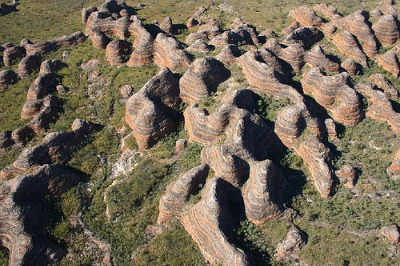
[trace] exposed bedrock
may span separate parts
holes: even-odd
[[[225,64],[230,65],[236,62],[236,58],[240,56],[242,54],[236,45],[228,44],[230,45],[225,46],[221,51],[215,58]]]
[[[337,121],[347,126],[355,126],[362,120],[362,110],[359,98],[355,90],[348,86],[348,81],[349,75],[345,72],[332,76],[324,76],[318,68],[313,68],[303,75],[301,82],[304,92],[312,94],[315,100],[322,106],[332,113],[333,118]]]
[[[364,67],[367,67],[367,58],[366,56],[359,46],[357,40],[353,34],[346,30],[343,30],[333,36],[333,40],[332,41],[338,48],[342,53],[349,57],[353,59]]]
[[[133,51],[130,58],[128,62],[128,66],[139,66],[152,63],[153,61],[153,46],[154,38],[145,28],[143,24],[140,19],[133,15],[133,22],[129,25],[129,33],[135,37],[133,44]]]
[[[60,164],[63,164],[69,161],[72,153],[85,138],[89,134],[100,129],[100,126],[84,120],[76,119],[71,126],[72,131],[68,132],[57,132],[49,133],[45,136],[40,144],[30,147],[25,148],[14,163],[4,168],[0,173],[0,180],[8,180],[20,174],[23,174],[45,164],[56,162]]]
[[[18,80],[18,76],[14,70],[8,69],[6,70],[0,71],[0,89],[4,89],[11,85],[15,84]]]
[[[93,32],[101,32],[110,37],[112,36],[116,36],[120,39],[126,39],[129,35],[128,29],[131,22],[130,18],[128,16],[116,17],[111,16],[111,14],[106,12],[96,11],[97,12],[92,12],[89,16],[87,20],[86,26],[85,33],[88,36],[92,35]]]
[[[79,177],[72,171],[59,167],[46,164],[31,174],[18,176],[13,179],[4,182],[0,187],[0,244],[9,250],[9,265],[46,265],[54,263],[61,259],[67,253],[49,240],[47,233],[47,226],[49,222],[49,217],[46,205],[46,197],[50,196],[54,196],[64,192],[78,181]]]
[[[355,61],[353,58],[347,58],[342,62],[341,67],[345,70],[351,75],[355,75],[359,73],[360,69],[360,67]]]
[[[169,185],[166,189],[165,194],[161,198],[159,204],[159,215],[157,221],[158,223],[162,224],[169,221],[174,217],[181,217],[183,213],[185,205],[188,201],[191,195],[197,192],[200,184],[204,185],[208,175],[209,170],[209,166],[207,164],[203,164],[193,168],[179,177],[178,179]]]
[[[244,251],[235,246],[231,241],[233,230],[232,222],[233,218],[228,206],[227,197],[227,188],[230,184],[219,178],[208,179],[205,187],[202,192],[202,199],[195,205],[185,213],[181,220],[186,230],[191,236],[194,241],[198,244],[201,252],[207,261],[214,265],[220,263],[223,265],[252,265],[253,261]]]
[[[238,24],[235,28],[225,31],[219,35],[213,38],[210,42],[210,44],[219,47],[223,47],[229,44],[241,45],[244,44],[254,44],[254,45],[258,44],[258,41],[257,36],[253,28],[248,25],[244,23],[240,23],[242,24]]]
[[[399,177],[400,175],[400,148],[395,154],[393,157],[393,160],[391,164],[388,168],[387,171],[388,175],[392,177]]]
[[[340,16],[337,12],[336,8],[331,5],[328,5],[324,3],[319,3],[321,4],[316,4],[313,8],[314,11],[322,13],[325,17],[332,20],[335,19],[339,18]]]
[[[159,33],[156,38],[154,44],[154,63],[161,68],[167,67],[173,71],[175,71],[181,68],[189,66],[190,60],[187,54],[183,49],[180,43],[174,37],[170,37],[163,33]]]
[[[400,74],[400,63],[399,57],[400,53],[400,49],[399,45],[397,45],[390,50],[379,56],[377,58],[378,65],[382,67],[382,68],[390,73],[396,78],[398,78]]]
[[[399,227],[395,224],[387,226],[383,227],[382,227],[380,231],[383,236],[393,245],[398,245],[400,242],[400,231]]]
[[[398,13],[396,9],[393,5],[393,1],[391,0],[382,0],[378,5],[376,9],[374,9],[378,11],[382,14],[386,14],[384,15],[391,14],[397,16],[398,16]]]
[[[160,25],[160,29],[165,32],[168,33],[172,33],[173,31],[173,27],[172,18],[168,16],[162,21],[162,23]]]
[[[17,71],[19,77],[21,78],[25,78],[29,76],[32,73],[40,68],[40,61],[41,59],[39,54],[37,53],[38,54],[29,55],[23,58],[19,63],[19,65]]]
[[[300,27],[288,35],[287,35],[283,41],[283,44],[288,45],[298,44],[302,46],[303,48],[307,49],[313,45],[315,43],[319,41],[323,38],[323,33],[315,27]]]
[[[303,248],[306,243],[306,237],[303,232],[300,231],[296,226],[292,226],[284,240],[278,244],[274,253],[274,257],[279,261],[285,260],[287,258],[294,253],[298,252]]]
[[[209,45],[202,40],[200,39],[198,40],[197,40],[191,45],[187,48],[187,51],[191,52],[200,53],[208,53],[212,50],[212,46]]]
[[[72,34],[56,38],[52,40],[41,43],[37,43],[37,44],[32,43],[28,40],[25,41],[24,47],[26,50],[26,55],[33,55],[37,53],[41,55],[52,52],[62,47],[68,47],[79,44],[80,43],[86,40],[86,36],[81,32],[79,31]]]
[[[5,49],[3,53],[3,60],[4,66],[9,67],[14,64],[20,59],[24,57],[26,53],[26,51],[24,47],[16,46],[12,46],[10,47]]]
[[[211,57],[204,57],[196,60],[191,64],[185,73],[182,77],[179,82],[180,90],[180,96],[184,102],[191,104],[195,103],[199,101],[204,98],[209,96],[209,93],[216,89],[219,83],[223,81],[225,72],[226,71],[223,65],[217,60]]]
[[[91,6],[92,7],[83,8],[81,12],[82,22],[82,24],[86,24],[87,21],[91,13],[96,12],[98,11],[97,7]]]
[[[372,28],[374,31],[376,37],[379,41],[384,47],[390,46],[397,42],[400,38],[400,35],[399,22],[395,16],[391,14],[387,15],[385,15],[379,18],[379,20],[373,24]]]
[[[122,40],[113,40],[107,45],[106,50],[106,57],[110,64],[114,66],[116,65],[120,65],[125,62],[124,61],[124,56],[128,54],[126,53],[129,52],[130,46],[129,42]]]
[[[275,217],[281,213],[281,201],[285,187],[285,180],[282,174],[272,161],[268,160],[263,161],[254,161],[250,163],[250,176],[243,190],[243,196],[245,207],[246,216],[248,220],[257,225],[265,223],[266,221]]]
[[[390,97],[396,98],[398,97],[398,93],[397,89],[393,87],[383,74],[382,74],[376,73],[378,74],[372,74],[370,77],[372,84],[376,85],[378,88],[383,90],[386,95]]]
[[[106,45],[112,40],[104,34],[104,33],[96,31],[95,31],[91,33],[89,37],[92,42],[94,48],[99,49],[104,49],[108,46]]]
[[[303,140],[301,138],[296,145],[294,149],[298,155],[302,158],[304,162],[310,171],[315,186],[318,191],[323,198],[330,196],[333,185],[333,171],[329,161],[329,149],[323,145],[316,136],[305,133],[306,135]]]
[[[280,44],[279,43],[277,39],[273,38],[267,41],[263,46],[265,48],[273,53],[282,60],[288,63],[294,70],[299,71],[304,65],[304,59],[305,51],[302,45],[297,43],[285,47]]]
[[[357,39],[364,53],[371,59],[375,59],[378,53],[376,39],[370,27],[367,23],[367,19],[364,15],[364,11],[359,10],[347,16],[342,19],[337,20],[338,24],[353,34]]]
[[[31,85],[28,91],[25,104],[24,105],[21,112],[21,118],[26,119],[31,119],[37,115],[40,111],[43,105],[43,101],[42,100],[54,90],[55,86],[56,75],[55,72],[57,68],[58,62],[50,60],[46,60],[41,64],[40,71],[38,76]]]
[[[129,98],[126,104],[125,120],[132,130],[132,134],[136,138],[139,148],[142,150],[150,148],[155,143],[157,139],[173,131],[174,127],[174,122],[170,116],[174,114],[174,110],[178,109],[180,104],[178,80],[176,79],[174,75],[168,68],[164,68],[155,76],[146,83],[141,90]]]
[[[356,90],[368,99],[368,107],[366,112],[366,116],[378,121],[382,121],[387,123],[391,128],[394,132],[399,133],[400,131],[400,114],[394,111],[391,101],[387,97],[384,92],[378,90],[374,87],[369,84],[357,84],[355,87]]]
[[[312,49],[305,54],[304,59],[305,62],[313,67],[317,67],[321,69],[323,69],[330,72],[339,72],[340,68],[339,64],[330,60],[326,55],[325,53],[319,45],[315,45]]]
[[[305,27],[315,26],[316,27],[320,26],[323,23],[321,18],[316,15],[313,10],[308,7],[304,6],[301,6],[296,9],[289,12],[289,17],[290,17],[296,21],[301,25]]]

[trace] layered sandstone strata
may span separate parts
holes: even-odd
[[[221,50],[221,51],[216,57],[216,59],[222,62],[222,63],[230,65],[236,62],[236,58],[240,56],[241,54],[241,53],[237,46],[230,44],[229,44]]]
[[[353,188],[355,186],[356,178],[356,172],[354,168],[352,166],[348,165],[344,165],[337,171],[336,172],[336,176],[342,181],[344,181],[344,185],[349,188]]]
[[[328,58],[323,50],[320,45],[315,45],[312,49],[305,54],[304,59],[305,62],[313,67],[317,67],[321,69],[323,69],[330,72],[339,72],[340,67],[338,63],[332,61]]]
[[[302,87],[304,92],[312,94],[315,100],[322,106],[332,113],[332,117],[337,121],[348,126],[355,126],[361,121],[362,117],[360,101],[356,91],[347,85],[349,76],[348,74],[344,72],[333,76],[324,76],[318,68],[313,68],[306,73],[301,80]]]
[[[379,18],[379,20],[373,24],[372,28],[374,31],[376,37],[379,41],[384,47],[390,46],[397,42],[400,38],[400,35],[399,22],[395,16],[391,14],[387,15],[385,15]]]
[[[129,42],[122,40],[113,40],[107,45],[106,50],[106,57],[110,64],[114,66],[116,65],[120,65],[125,62],[124,56],[126,56],[130,48],[130,46]]]
[[[300,231],[296,226],[292,226],[284,240],[278,244],[274,253],[274,257],[279,261],[281,261],[287,258],[294,253],[298,252],[303,248],[306,243],[306,238],[303,232]]]
[[[223,47],[229,44],[240,45],[247,44],[254,45],[258,44],[258,41],[257,36],[253,28],[246,24],[242,21],[235,26],[235,28],[229,30],[222,33],[222,34],[218,35],[211,40],[210,43],[211,44],[218,47]]]
[[[148,149],[155,143],[157,139],[173,131],[174,127],[174,122],[169,116],[173,114],[173,110],[177,110],[180,103],[178,81],[173,74],[168,68],[164,68],[155,76],[146,83],[141,90],[129,98],[126,104],[125,120],[132,130],[132,134],[136,139],[140,149]]]
[[[55,51],[62,47],[68,47],[76,45],[86,40],[86,36],[81,32],[79,31],[72,34],[56,38],[52,40],[41,43],[34,44],[28,40],[25,41],[24,47],[26,50],[26,55],[33,55],[37,53],[41,55]]]
[[[353,58],[347,58],[342,62],[341,67],[345,70],[351,75],[355,75],[358,74],[360,69],[358,64],[357,64]]]
[[[273,53],[282,60],[288,63],[294,70],[298,71],[303,67],[305,62],[304,61],[305,51],[302,45],[297,43],[285,47],[278,43],[277,39],[269,39],[266,44],[265,43],[263,47],[267,49]]]
[[[204,53],[209,53],[211,50],[213,48],[202,40],[198,39],[200,40],[197,40],[191,45],[187,48],[187,51],[191,52]]]
[[[393,158],[393,160],[390,166],[388,167],[387,172],[389,176],[394,177],[399,177],[400,175],[400,148],[395,154]]]
[[[393,87],[383,74],[381,74],[377,73],[379,74],[374,74],[370,76],[370,77],[372,84],[376,85],[376,86],[384,91],[384,93],[390,97],[396,98],[398,97],[398,93],[397,89]]]
[[[179,42],[173,37],[168,36],[163,33],[159,33],[156,38],[154,44],[154,63],[161,68],[167,67],[173,71],[175,71],[181,68],[189,66],[190,60],[188,56]]]
[[[306,49],[310,47],[315,43],[319,41],[323,38],[323,34],[321,31],[314,27],[300,27],[292,32],[292,33],[288,34],[283,41],[283,44],[288,45],[299,44]]]
[[[161,198],[159,204],[159,215],[157,221],[160,224],[168,222],[173,217],[181,217],[183,213],[185,205],[189,200],[190,196],[196,192],[199,188],[199,184],[205,184],[206,179],[208,175],[209,167],[207,164],[203,164],[193,168],[184,174],[180,176],[177,180],[169,185],[166,189],[165,194]]]
[[[16,46],[12,46],[10,47],[5,49],[3,53],[3,62],[6,67],[9,67],[17,62],[17,60],[18,60],[24,57],[26,53],[26,51],[24,47]]]
[[[184,102],[191,104],[195,103],[208,96],[210,92],[216,88],[218,84],[224,79],[223,72],[224,67],[219,61],[213,58],[209,57],[204,57],[196,60],[191,64],[185,73],[182,77],[179,82],[180,90],[180,96]]]
[[[25,78],[29,76],[30,74],[39,69],[40,65],[40,55],[38,54],[32,54],[34,55],[29,55],[23,58],[19,63],[19,65],[17,71],[19,77],[21,78]]]
[[[206,186],[202,192],[202,199],[187,212],[182,218],[182,223],[187,231],[198,245],[201,252],[207,261],[213,264],[221,263],[224,265],[250,265],[252,261],[242,250],[238,248],[230,241],[233,232],[232,219],[232,215],[229,209],[227,199],[227,182],[219,178],[208,179]]]
[[[64,164],[70,160],[72,152],[76,150],[78,144],[85,139],[88,134],[100,129],[100,126],[84,120],[76,119],[71,126],[72,131],[68,132],[57,132],[49,133],[45,136],[40,144],[25,148],[14,163],[4,168],[0,173],[0,180],[4,181],[12,178],[18,175],[26,173],[38,167],[52,162],[56,162],[59,164]]]
[[[126,39],[129,35],[129,31],[128,29],[131,22],[130,18],[127,16],[123,16],[117,17],[107,12],[102,12],[98,11],[90,14],[87,20],[86,24],[85,35],[90,36],[95,32],[101,32],[109,36],[116,36],[120,39]]]
[[[324,16],[329,19],[332,20],[339,18],[340,16],[338,13],[336,8],[331,5],[328,5],[324,3],[319,3],[321,4],[316,4],[313,8],[314,11],[322,13],[323,15]]]
[[[6,70],[0,71],[0,89],[4,89],[11,85],[15,84],[18,80],[18,76],[15,71],[11,70],[12,69],[8,69]]]
[[[160,25],[160,29],[165,32],[168,33],[172,33],[173,31],[173,27],[172,18],[168,16],[162,21],[162,23]]]
[[[395,78],[398,78],[400,74],[400,63],[399,61],[400,47],[397,45],[390,50],[386,52],[382,55],[378,56],[377,61],[379,66],[380,66],[385,70],[392,74]]]
[[[262,224],[280,214],[281,210],[281,200],[283,195],[285,182],[282,182],[284,178],[279,170],[272,161],[268,160],[250,163],[250,176],[244,189],[242,190],[245,207],[246,216],[248,220],[257,225]]]
[[[315,26],[316,27],[320,26],[322,23],[322,19],[317,16],[312,9],[309,8],[305,6],[301,6],[296,9],[289,12],[289,16],[296,21],[301,25],[305,27]]]
[[[349,57],[353,59],[364,67],[367,67],[367,58],[366,56],[359,46],[357,40],[353,34],[346,30],[343,30],[333,36],[333,40],[332,41],[338,48],[342,53]]]
[[[385,94],[385,93],[376,89],[369,84],[357,84],[355,87],[356,90],[368,99],[368,108],[366,112],[366,116],[371,118],[375,120],[386,122],[390,126],[392,130],[396,132],[400,132],[400,113],[395,112],[390,101]]]
[[[64,192],[73,185],[78,182],[79,178],[73,171],[60,167],[46,164],[31,174],[18,176],[1,184],[0,189],[0,241],[1,245],[9,250],[9,257],[8,261],[9,265],[45,265],[54,263],[61,259],[67,252],[54,244],[48,237],[47,232],[47,228],[49,221],[49,215],[46,207],[47,197],[55,196]]]
[[[133,43],[133,51],[130,58],[128,62],[128,66],[139,66],[152,63],[153,61],[153,48],[154,38],[145,28],[143,24],[140,19],[133,15],[133,21],[129,27],[129,33],[136,38]]]

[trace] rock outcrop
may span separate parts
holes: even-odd
[[[79,44],[80,43],[86,40],[86,36],[81,32],[79,31],[72,34],[56,38],[52,40],[41,43],[34,44],[28,40],[25,41],[24,47],[26,50],[26,55],[32,55],[37,54],[41,55],[55,51],[62,47],[68,47]]]
[[[0,89],[4,89],[11,85],[15,84],[18,80],[18,75],[13,70],[9,69],[1,71],[0,72]]]
[[[390,46],[397,42],[400,38],[400,35],[399,22],[395,16],[391,14],[390,14],[380,17],[378,21],[373,24],[372,28],[374,31],[376,37],[379,41],[384,47]]]
[[[393,160],[390,166],[388,167],[387,172],[390,177],[399,177],[400,175],[400,148],[395,154],[393,158]]]
[[[381,234],[387,238],[393,245],[398,245],[400,242],[400,231],[397,225],[389,225],[391,226],[382,227],[381,232]]]
[[[387,96],[395,98],[398,98],[398,93],[397,89],[393,87],[385,77],[383,74],[381,74],[377,73],[379,74],[374,74],[370,76],[371,82],[379,88],[382,89]]]
[[[9,250],[9,265],[43,265],[55,263],[63,257],[67,252],[53,243],[48,237],[46,228],[49,222],[49,216],[46,206],[46,197],[50,197],[58,195],[64,192],[78,181],[79,177],[73,171],[56,166],[46,164],[31,174],[18,176],[1,184],[0,189],[0,241],[1,245]]]
[[[382,68],[390,73],[396,78],[398,78],[400,74],[400,62],[399,57],[400,51],[399,53],[400,48],[398,44],[390,50],[384,53],[384,54],[377,57],[377,61],[378,65],[382,67]]]
[[[122,40],[113,40],[107,45],[106,50],[106,57],[110,64],[114,66],[116,65],[120,65],[125,62],[124,61],[124,56],[126,56],[129,51],[130,46],[129,42]]]
[[[357,75],[359,72],[360,68],[358,64],[356,63],[354,59],[350,58],[347,58],[342,62],[341,67],[345,70],[351,75]]]
[[[338,63],[332,61],[327,57],[322,49],[320,45],[315,45],[312,49],[305,54],[304,59],[305,62],[313,67],[317,67],[321,69],[323,69],[330,72],[339,72],[340,67]]]
[[[366,112],[366,116],[378,121],[382,121],[387,123],[391,128],[395,132],[400,132],[400,113],[395,112],[390,101],[387,97],[384,92],[378,90],[369,84],[357,84],[355,87],[356,90],[368,99],[368,107]]]
[[[355,186],[356,178],[356,172],[354,168],[349,165],[344,165],[337,171],[336,172],[336,176],[342,181],[340,182],[344,182],[344,185],[349,188],[353,188]]]
[[[218,35],[211,40],[210,43],[211,44],[218,47],[223,47],[229,44],[239,45],[240,44],[247,44],[254,45],[258,44],[258,41],[257,36],[253,28],[241,21],[241,22],[236,25],[235,28],[229,30],[222,33],[222,34]]]
[[[221,51],[216,57],[218,60],[225,64],[230,65],[236,62],[236,58],[240,56],[241,54],[241,53],[237,46],[230,44],[226,46],[221,50]]]
[[[332,42],[336,45],[341,52],[347,56],[353,59],[364,67],[367,67],[367,58],[366,56],[359,46],[357,40],[353,34],[346,30],[343,30],[333,36]]]
[[[209,53],[211,50],[213,48],[202,40],[200,39],[198,40],[197,40],[191,45],[187,48],[187,51],[201,53]]]
[[[165,32],[168,33],[172,33],[173,31],[173,27],[172,18],[168,16],[167,16],[160,25],[160,29]]]
[[[314,27],[300,27],[288,35],[287,35],[283,41],[283,44],[288,45],[298,44],[307,49],[313,45],[315,43],[319,41],[323,38],[323,34],[321,31]]]
[[[266,44],[265,43],[263,47],[270,51],[282,60],[289,64],[294,70],[298,71],[303,67],[305,63],[304,61],[305,51],[302,45],[297,43],[294,44],[289,46],[285,47],[278,43],[277,39],[269,39]]]
[[[250,165],[250,176],[244,189],[243,190],[243,196],[246,215],[248,220],[257,225],[263,224],[268,220],[273,218],[280,214],[281,210],[281,200],[283,195],[285,182],[279,170],[272,161],[268,160],[259,162],[255,162]]]
[[[331,76],[324,76],[318,68],[313,68],[306,73],[305,73],[301,81],[304,92],[312,94],[316,101],[322,106],[332,113],[333,118],[337,121],[348,126],[355,126],[360,122],[362,117],[360,101],[358,95],[352,88],[347,85],[349,76],[346,72]]]
[[[294,253],[298,252],[303,248],[306,243],[306,238],[303,232],[300,231],[296,226],[292,226],[284,240],[278,244],[275,251],[274,256],[278,261],[281,261],[287,258]]]
[[[177,180],[169,185],[168,186],[164,195],[161,197],[159,205],[159,214],[157,222],[161,224],[171,220],[172,217],[181,217],[183,213],[185,205],[188,201],[191,195],[195,193],[199,189],[199,185],[202,184],[204,185],[209,171],[209,165],[203,164],[193,168],[184,174],[180,176]]]
[[[26,53],[26,51],[24,47],[18,46],[12,46],[10,47],[5,49],[3,53],[3,62],[6,67],[9,67],[16,63],[19,59],[24,57]]]
[[[230,240],[233,231],[231,214],[228,205],[226,192],[228,184],[222,179],[217,178],[209,179],[202,193],[202,199],[187,212],[182,218],[182,223],[187,231],[198,245],[203,255],[207,261],[213,264],[221,263],[224,265],[251,265],[251,259],[240,249],[233,245]]]
[[[173,74],[168,68],[164,68],[155,76],[146,83],[141,90],[129,98],[126,104],[125,120],[132,130],[132,134],[136,138],[138,145],[141,150],[148,149],[155,143],[157,139],[171,132],[174,128],[174,121],[168,116],[173,115],[174,111],[178,109],[180,103],[178,81]]]
[[[168,37],[167,35],[161,33],[156,36],[154,47],[154,63],[161,68],[166,67],[170,68],[173,71],[177,70],[184,67],[189,66],[190,60],[186,53],[183,49],[181,45],[176,39],[172,37]]]
[[[209,57],[201,58],[196,60],[190,65],[188,69],[182,77],[179,82],[180,90],[180,96],[184,102],[191,104],[195,103],[208,96],[211,91],[216,88],[219,83],[223,80],[223,71],[224,67],[219,61],[213,58]]]
[[[289,16],[296,21],[301,25],[304,27],[309,27],[313,26],[318,27],[322,24],[322,19],[317,16],[312,9],[309,8],[305,6],[301,6],[296,9],[289,12]]]
[[[18,75],[20,78],[24,78],[28,77],[31,73],[39,69],[40,67],[40,58],[39,54],[32,54],[34,55],[29,55],[25,57],[20,61],[17,71]]]
[[[84,120],[76,119],[72,125],[72,131],[68,132],[56,132],[50,133],[45,136],[40,144],[30,147],[25,148],[14,163],[4,168],[0,173],[0,180],[3,181],[8,180],[18,175],[26,173],[33,170],[38,167],[52,162],[56,162],[60,164],[63,164],[69,161],[72,153],[85,138],[89,134],[100,129],[100,126]]]

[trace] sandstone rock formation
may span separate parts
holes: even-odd
[[[385,77],[383,74],[381,74],[377,73],[379,74],[374,74],[370,76],[371,82],[379,88],[382,89],[387,96],[395,98],[398,98],[398,93],[397,89],[393,87]]]
[[[366,112],[366,116],[371,118],[375,120],[382,121],[386,122],[391,128],[395,132],[400,132],[400,114],[394,111],[391,102],[383,92],[376,89],[369,84],[357,84],[355,87],[356,90],[368,99],[368,108]]]
[[[200,58],[196,60],[190,65],[188,69],[182,77],[179,82],[180,90],[180,96],[184,102],[191,104],[195,103],[208,96],[211,91],[216,88],[218,84],[224,79],[223,72],[224,67],[219,61],[213,58],[209,57],[204,58]]]
[[[381,234],[385,236],[393,245],[398,245],[400,242],[400,231],[397,225],[389,225],[391,226],[382,227],[381,232]]]
[[[397,16],[398,16],[398,12],[397,11],[393,5],[393,1],[391,0],[382,0],[379,4],[375,10],[377,10],[379,11],[383,14],[388,15],[386,14],[391,14]]]
[[[67,252],[51,242],[47,235],[47,226],[49,222],[49,216],[46,207],[46,197],[50,196],[54,196],[64,192],[78,181],[79,177],[72,171],[56,166],[46,164],[31,174],[18,176],[1,184],[0,189],[0,241],[1,245],[9,250],[9,265],[26,265],[30,264],[41,265],[54,263],[61,259]]]
[[[296,21],[301,25],[304,27],[308,27],[313,26],[317,27],[321,25],[322,24],[322,20],[309,8],[305,6],[301,6],[296,9],[289,12],[289,16]]]
[[[163,33],[159,33],[156,38],[154,44],[154,63],[161,68],[166,67],[170,68],[173,71],[177,70],[183,67],[189,66],[190,60],[179,42],[173,37],[169,37]]]
[[[322,49],[320,45],[315,45],[312,50],[309,51],[305,53],[304,60],[305,62],[313,67],[317,67],[321,69],[323,69],[330,72],[339,72],[340,67],[338,63],[332,61],[327,57]]]
[[[82,22],[82,24],[86,24],[89,17],[91,13],[96,12],[98,11],[97,7],[91,6],[92,7],[83,8],[81,12]]]
[[[162,224],[168,221],[173,217],[181,217],[183,213],[184,209],[184,205],[189,201],[190,195],[196,193],[200,184],[204,185],[209,171],[209,165],[203,164],[193,168],[184,174],[180,176],[177,180],[169,185],[168,186],[164,195],[161,197],[159,205],[159,214],[157,222]]]
[[[304,61],[305,51],[301,44],[296,43],[292,45],[285,47],[278,43],[277,39],[269,39],[266,44],[265,43],[263,47],[275,54],[278,57],[282,60],[288,63],[293,69],[297,71],[300,70],[303,66],[305,62]]]
[[[362,48],[363,52],[370,58],[373,59],[378,55],[377,49],[377,45],[375,37],[373,34],[371,29],[367,23],[367,19],[364,15],[363,11],[359,10],[349,15],[342,19],[338,20],[339,24],[345,29],[352,33],[353,35],[357,37],[357,40]],[[350,37],[346,37],[347,40],[350,40]]]
[[[268,220],[277,216],[280,212],[280,208],[281,200],[283,195],[285,182],[279,170],[272,161],[268,160],[259,162],[255,162],[250,165],[250,176],[243,191],[243,195],[247,219],[257,225],[262,224]]]
[[[230,44],[226,46],[221,50],[221,52],[216,56],[216,60],[217,59],[223,63],[226,64],[230,65],[236,62],[236,58],[241,54],[239,49],[235,45],[231,44]]]
[[[207,261],[213,264],[221,263],[224,265],[251,265],[251,260],[243,251],[232,244],[230,240],[233,230],[232,225],[231,214],[228,205],[226,192],[228,184],[222,179],[215,178],[209,179],[202,193],[202,199],[187,212],[182,218],[182,223],[187,231],[198,245],[203,255]]]
[[[341,67],[344,69],[351,75],[356,75],[358,74],[360,69],[358,64],[356,63],[354,59],[350,58],[347,58],[342,62]]]
[[[173,25],[171,17],[167,16],[160,25],[160,29],[167,33],[172,33],[173,29]]]
[[[281,261],[287,258],[294,253],[298,252],[303,248],[306,243],[306,238],[304,234],[295,226],[292,226],[287,235],[283,241],[277,245],[274,255],[275,258],[279,261]]]
[[[233,44],[237,45],[242,44],[258,44],[258,40],[255,32],[253,28],[246,24],[241,21],[236,27],[230,30],[226,31],[219,35],[218,35],[211,40],[210,43],[211,44],[218,47],[223,47],[229,44]]]
[[[312,94],[316,101],[322,106],[331,112],[332,112],[332,117],[337,121],[348,126],[355,126],[360,122],[362,117],[360,101],[358,95],[352,88],[347,85],[349,76],[346,72],[331,76],[324,76],[318,68],[313,68],[306,73],[305,73],[301,82],[304,92]]]
[[[11,131],[0,131],[0,151],[1,151],[9,147],[14,144],[14,142],[11,137]]]
[[[129,50],[130,46],[128,42],[123,40],[113,40],[107,45],[106,50],[106,57],[110,64],[114,66],[117,65],[121,65],[124,61],[124,60],[123,56],[126,55]]]
[[[118,14],[113,16],[111,12],[104,11],[103,11],[92,12],[87,19],[85,33],[87,36],[91,36],[95,32],[101,32],[108,36],[116,36],[120,39],[124,39],[128,37],[129,33],[128,29],[131,22],[129,16],[121,16]]]
[[[9,67],[16,63],[17,60],[24,57],[26,52],[24,47],[16,46],[12,46],[10,47],[5,49],[3,53],[3,62],[6,67]]]
[[[344,165],[336,172],[336,176],[343,181],[344,181],[344,185],[349,188],[353,188],[355,186],[356,176],[356,172],[353,167],[352,167],[349,165]]]
[[[382,46],[386,47],[392,45],[397,42],[400,38],[400,35],[399,22],[395,16],[391,14],[389,14],[381,17],[380,17],[378,21],[373,24],[372,28],[374,31],[376,37],[382,45]]]
[[[10,165],[4,168],[0,173],[0,180],[3,181],[8,180],[18,175],[26,173],[33,170],[38,167],[52,162],[56,162],[60,164],[63,164],[69,161],[73,151],[76,150],[80,142],[84,140],[87,135],[95,131],[100,129],[100,126],[84,120],[76,119],[71,126],[72,131],[68,132],[55,132],[47,134],[43,139],[41,143],[24,149],[16,160]]]
[[[325,17],[331,20],[333,20],[339,18],[340,18],[340,16],[337,12],[336,8],[331,5],[327,5],[326,3],[319,3],[321,4],[316,4],[313,8],[314,11],[322,13]]]
[[[178,81],[173,74],[168,68],[164,68],[155,76],[146,83],[141,90],[129,98],[126,104],[125,120],[132,130],[132,134],[136,139],[140,149],[148,149],[155,143],[157,139],[171,132],[174,128],[173,120],[168,116],[173,114],[173,110],[178,110],[180,102],[179,95]]]
[[[367,57],[358,45],[358,44],[357,40],[353,34],[346,30],[343,30],[333,36],[333,40],[332,41],[338,48],[342,53],[349,57],[353,59],[364,67],[367,67]]]
[[[40,65],[40,58],[39,54],[32,54],[34,55],[29,55],[23,58],[19,63],[19,65],[17,71],[19,77],[22,78],[28,77],[31,73],[39,69]]]
[[[388,167],[387,172],[390,177],[399,177],[400,175],[400,148],[395,154],[393,158],[393,160],[390,166]]]
[[[193,44],[188,47],[187,51],[201,53],[209,53],[211,50],[211,46],[210,46],[203,41],[204,40],[198,39],[200,40],[196,40]]]
[[[0,71],[0,89],[4,89],[11,85],[16,83],[18,79],[18,75],[12,70],[8,69],[6,70]]]
[[[133,16],[133,21],[129,27],[129,33],[135,37],[135,41],[133,43],[133,47],[134,49],[128,62],[128,66],[139,66],[151,63],[153,59],[153,46],[154,38],[145,28],[142,22],[135,16]]]
[[[28,40],[25,41],[24,47],[26,50],[26,55],[33,55],[37,53],[41,55],[52,52],[62,47],[67,47],[71,46],[76,45],[86,40],[86,36],[81,32],[79,31],[72,34],[56,38],[52,40],[41,43],[34,44]]]
[[[323,38],[323,33],[316,28],[314,27],[301,27],[288,34],[283,41],[283,44],[288,45],[299,44],[306,49],[310,47],[315,43],[319,41]]]
[[[399,52],[399,46],[395,46],[390,50],[379,56],[377,58],[378,65],[382,67],[382,68],[390,73],[396,78],[398,78],[400,74],[400,61],[398,56]]]

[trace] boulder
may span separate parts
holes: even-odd
[[[296,226],[292,226],[284,240],[278,244],[274,253],[274,257],[279,261],[285,260],[286,259],[294,253],[298,252],[303,248],[306,243],[306,237],[303,232],[300,231]]]

